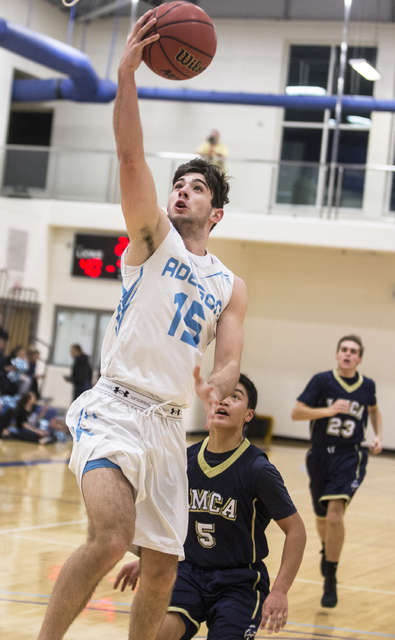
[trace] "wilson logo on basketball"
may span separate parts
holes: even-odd
[[[182,66],[187,67],[192,71],[197,74],[202,73],[206,67],[202,66],[202,61],[197,59],[190,53],[185,49],[181,47],[175,58],[177,62],[181,64]]]

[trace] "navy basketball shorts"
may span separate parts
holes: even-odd
[[[186,561],[178,563],[178,574],[168,611],[178,613],[185,624],[186,631],[181,640],[190,640],[198,631],[202,622],[206,622],[208,629],[208,640],[242,640],[246,638],[254,638],[258,630],[261,618],[262,605],[269,592],[269,577],[265,566],[263,562],[256,563],[250,567],[224,569],[208,568],[203,568]]]
[[[330,447],[331,453],[326,449],[309,449],[306,458],[306,465],[310,480],[310,489],[315,513],[318,518],[325,518],[327,513],[328,501],[336,499],[344,499],[346,508],[365,476],[368,455],[367,449],[351,446],[346,448],[336,447]]]

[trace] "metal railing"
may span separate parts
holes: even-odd
[[[329,164],[295,161],[275,161],[263,159],[228,158],[227,168],[231,183],[231,202],[227,207],[228,212],[290,215],[335,218],[395,221],[395,165],[337,164],[333,201],[329,207],[327,202],[328,190]],[[0,148],[1,196],[23,197],[115,203],[120,204],[118,162],[115,152],[15,145],[8,145]],[[146,153],[147,161],[153,173],[160,203],[165,206],[170,192],[172,176],[179,164],[193,157],[197,154],[169,153]]]

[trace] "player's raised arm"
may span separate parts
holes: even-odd
[[[244,340],[243,325],[247,304],[247,295],[245,283],[239,278],[235,276],[232,295],[227,306],[221,315],[217,326],[216,343],[213,370],[206,384],[200,376],[195,376],[195,391],[204,403],[207,415],[206,429],[208,428],[218,407],[219,402],[231,394],[240,376],[240,363]]]
[[[114,109],[114,129],[120,168],[121,202],[130,241],[130,245],[126,258],[126,263],[134,265],[141,264],[152,254],[162,241],[169,228],[169,223],[165,213],[158,205],[156,191],[153,177],[144,157],[143,134],[140,118],[135,73],[141,63],[144,46],[158,39],[158,34],[145,39],[145,35],[155,22],[151,11],[147,11],[136,23],[128,39],[118,70],[118,89]]]

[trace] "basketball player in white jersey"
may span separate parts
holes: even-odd
[[[82,394],[70,408],[66,421],[75,440],[70,466],[76,474],[86,505],[89,523],[87,542],[72,555],[60,571],[38,640],[61,640],[71,623],[88,602],[96,586],[132,545],[141,558],[141,585],[131,611],[129,639],[150,640],[155,638],[167,608],[176,574],[178,557],[182,557],[188,521],[185,434],[181,419],[182,409],[190,404],[195,390],[205,405],[209,425],[222,399],[230,395],[238,380],[243,338],[242,326],[246,308],[245,284],[205,249],[210,231],[221,219],[229,188],[223,173],[216,167],[198,159],[180,167],[176,172],[166,214],[158,205],[153,177],[145,161],[142,133],[134,74],[141,62],[143,48],[160,36],[142,39],[154,22],[151,10],[138,20],[128,40],[119,68],[119,83],[114,112],[114,126],[120,165],[122,208],[130,241],[121,262],[123,284],[121,300],[109,326],[103,343],[101,378],[93,389]],[[216,337],[213,372],[206,383],[200,374],[200,363],[206,347]]]

